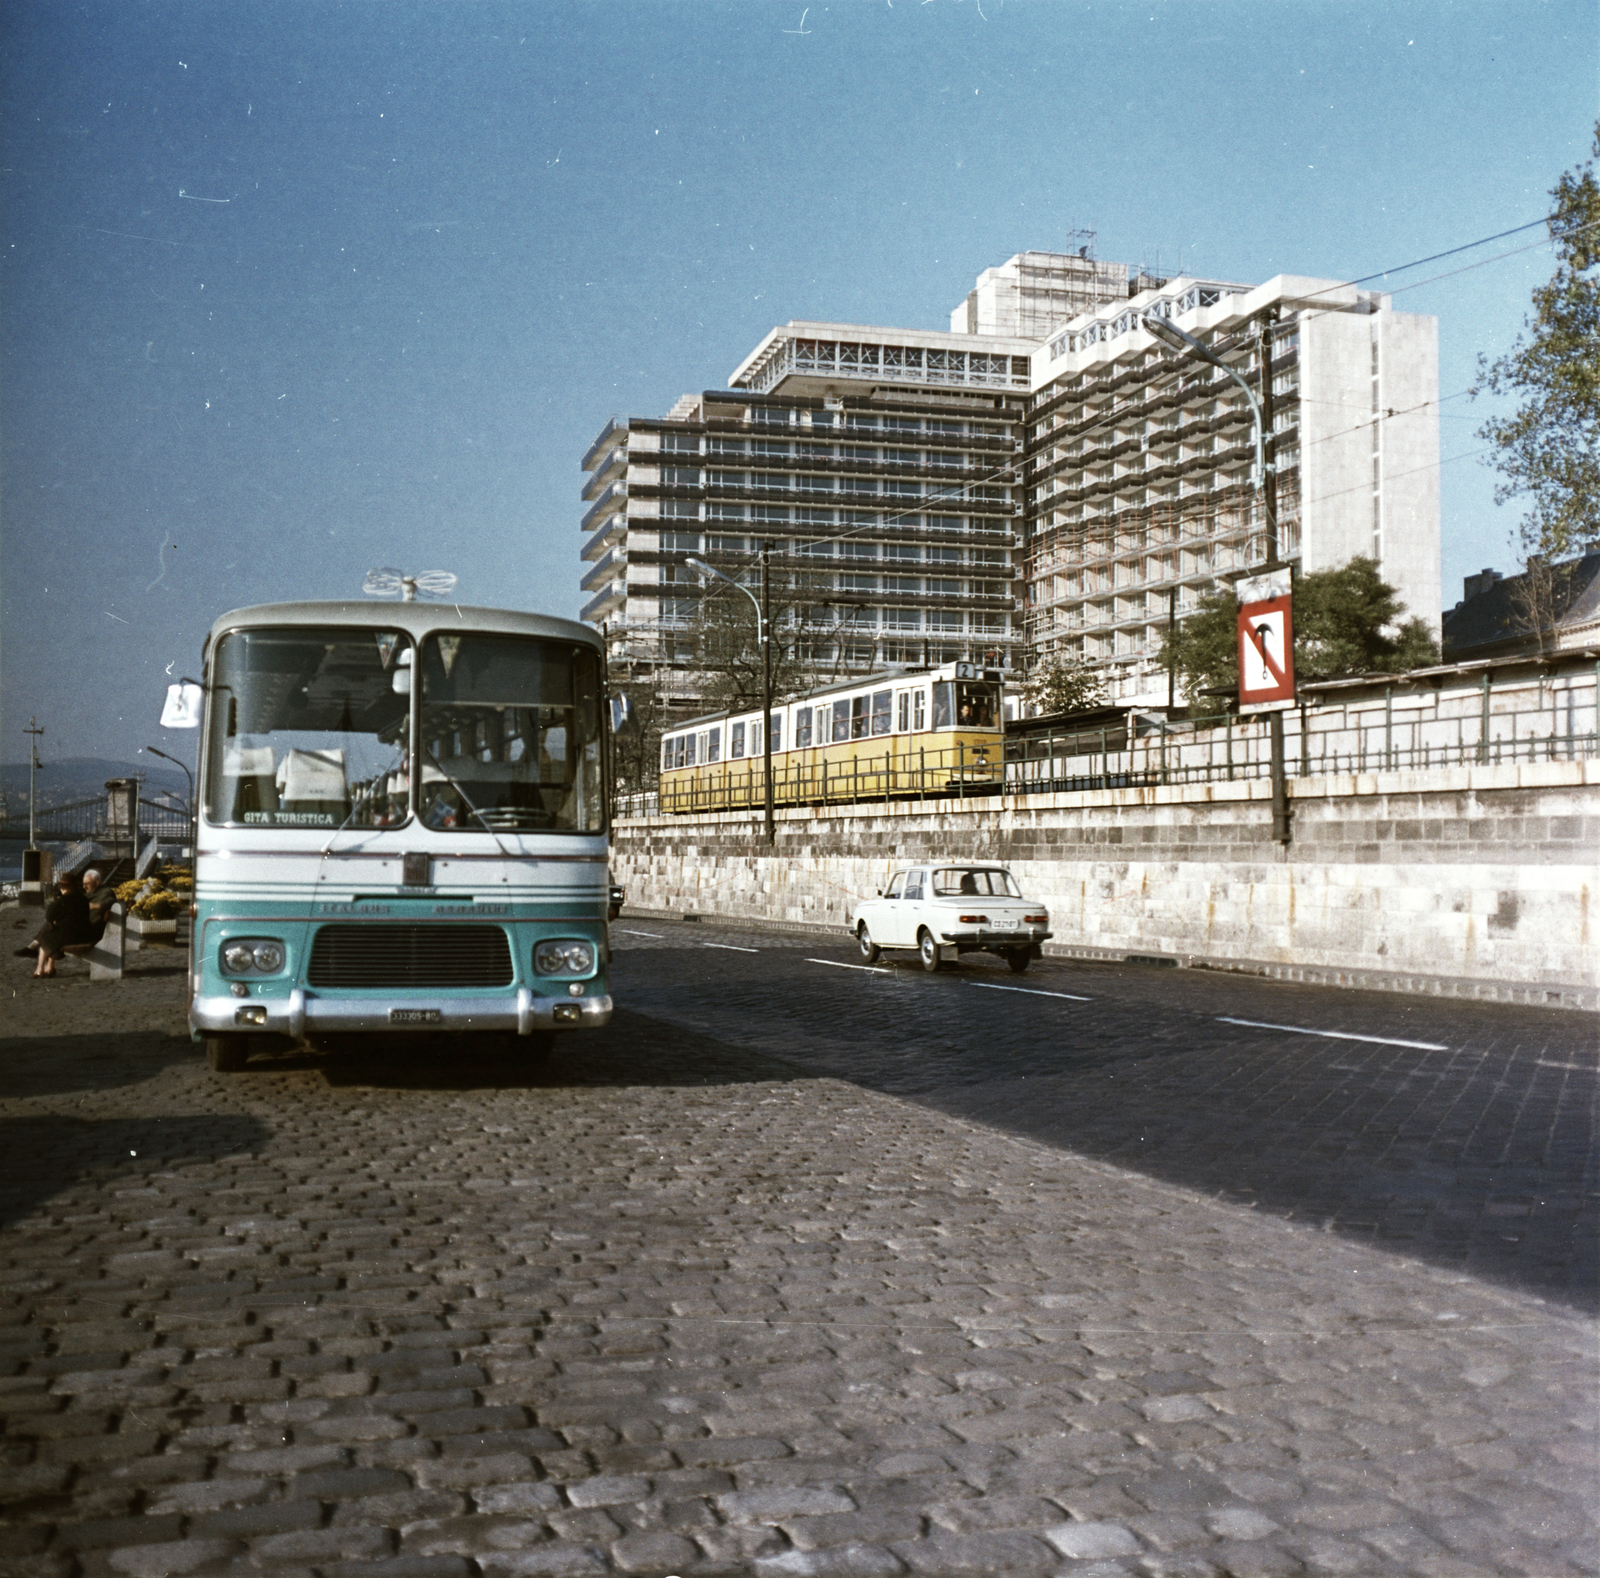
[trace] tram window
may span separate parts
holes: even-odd
[[[868,736],[870,722],[869,697],[865,695],[850,698],[850,735],[852,739],[863,738]]]
[[[745,757],[746,725],[741,721],[731,724],[730,729],[730,758],[739,759]]]
[[[696,752],[696,738],[693,734],[685,736],[684,742],[685,746],[685,760],[684,765],[692,767],[696,764],[697,757]]]
[[[833,709],[831,737],[834,742],[848,741],[850,737],[850,701],[846,699],[837,701],[833,704]]]
[[[706,750],[705,759],[707,763],[714,763],[720,759],[721,743],[721,727],[709,729],[706,738]]]
[[[796,714],[795,748],[800,749],[811,747],[812,742],[812,712],[810,708],[799,708]]]
[[[903,691],[898,694],[897,707],[896,733],[903,733],[909,732],[910,722],[910,704],[911,692]]]
[[[926,726],[926,691],[920,688],[914,692],[913,715],[913,731],[922,732]]]
[[[783,719],[782,713],[772,715],[770,722],[770,748],[773,753],[778,753],[782,751]]]
[[[995,727],[996,712],[994,687],[986,684],[962,683],[957,685],[958,727],[987,729]]]
[[[902,891],[905,880],[905,872],[896,872],[893,876],[884,893],[884,897],[891,899],[898,899],[902,897]]]
[[[904,898],[909,901],[923,899],[924,873],[920,870],[913,870],[907,873],[904,894]]]
[[[938,730],[950,729],[953,721],[953,685],[948,682],[938,682],[933,685],[933,729]]]
[[[891,729],[891,691],[885,690],[873,694],[871,698],[871,732],[874,736],[888,734]]]

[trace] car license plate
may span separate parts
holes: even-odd
[[[994,929],[1003,930],[1013,930],[1018,929],[1019,923],[1015,918],[1002,918],[994,920],[991,924]]]
[[[389,1022],[393,1024],[415,1024],[438,1023],[442,1021],[442,1010],[435,1008],[394,1008],[389,1011]]]

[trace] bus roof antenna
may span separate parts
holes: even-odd
[[[446,598],[457,584],[457,576],[450,571],[436,570],[410,576],[389,567],[378,567],[368,571],[363,583],[363,592],[369,596],[386,597],[400,592],[402,602],[416,601],[419,595],[432,598]]]

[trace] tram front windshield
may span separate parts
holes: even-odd
[[[401,825],[414,813],[438,829],[595,832],[604,830],[598,659],[591,651],[560,642],[483,633],[431,634],[415,648],[406,633],[358,628],[269,628],[228,632],[220,639],[212,663],[212,717],[205,782],[204,813],[212,824],[376,829]],[[419,676],[417,749],[412,751],[413,676]]]
[[[410,641],[402,632],[355,628],[272,628],[230,631],[220,639],[212,664],[212,721],[204,801],[205,817],[215,824],[337,828],[386,826],[406,819],[409,796],[407,765]]]
[[[938,729],[993,729],[999,727],[1000,711],[999,686],[988,682],[960,681],[935,683],[933,687],[933,728]]]

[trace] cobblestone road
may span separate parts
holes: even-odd
[[[120,987],[23,986],[5,1010],[0,1268],[0,1571],[23,1578],[244,1574],[419,1578],[552,1574],[1535,1574],[1595,1573],[1596,1362],[1592,1308],[1594,1021],[1566,1015],[1362,996],[1195,975],[1048,964],[1020,980],[976,962],[944,976],[848,971],[840,943],[626,919],[618,926],[617,1021],[534,1071],[513,1051],[280,1059],[235,1077],[208,1073],[181,1032],[181,975],[151,954]]]

